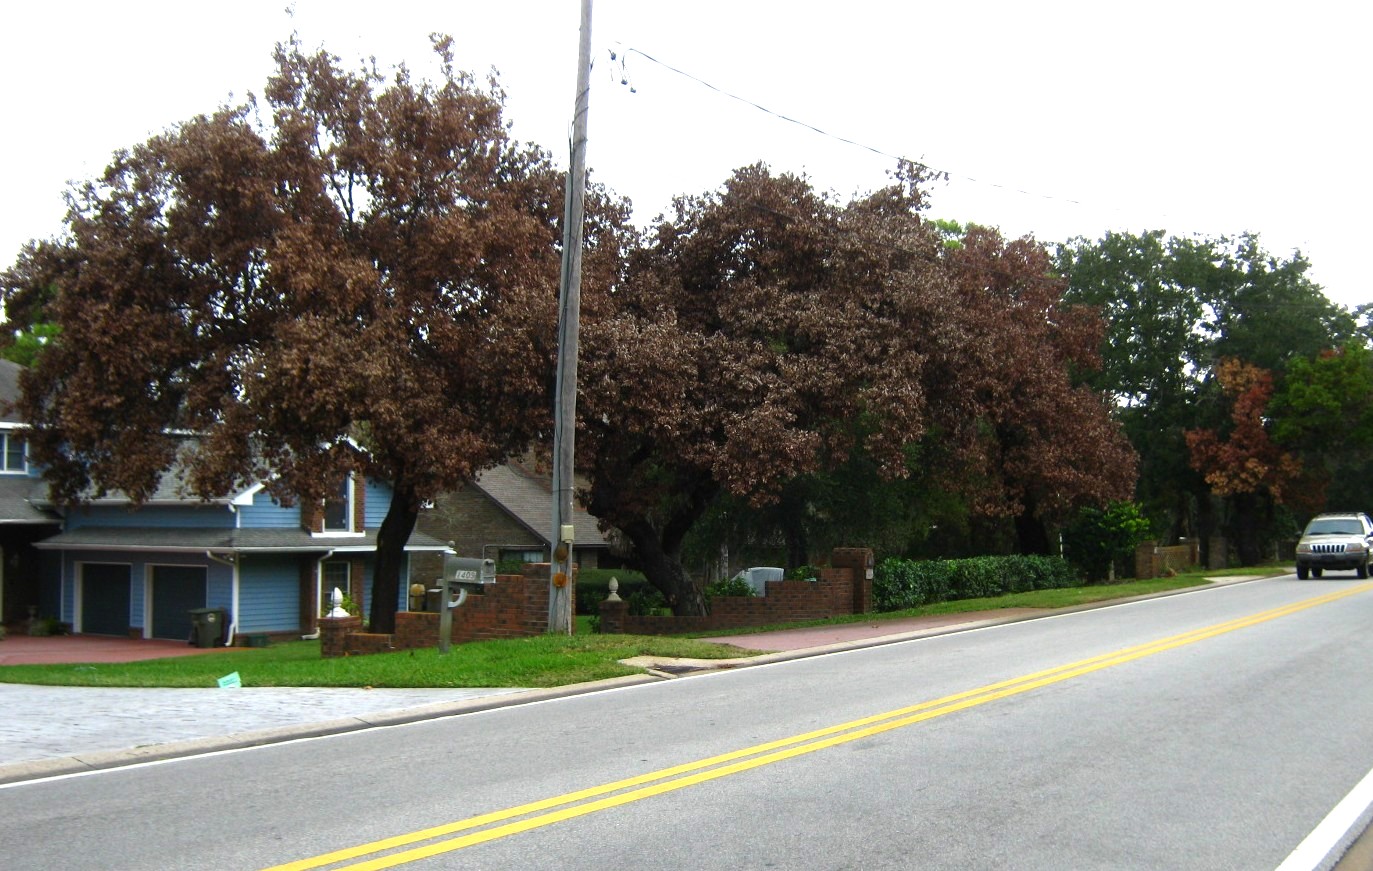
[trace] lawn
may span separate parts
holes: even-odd
[[[322,660],[318,642],[298,641],[194,656],[116,664],[21,665],[0,667],[0,683],[132,687],[216,687],[219,678],[237,672],[244,686],[384,687],[395,688],[494,687],[551,687],[641,673],[641,669],[620,665],[619,660],[640,656],[710,659],[750,655],[735,647],[688,638],[590,634],[588,622],[579,620],[576,636],[554,635],[454,645],[446,656],[433,649]],[[1201,585],[1218,572],[1195,573],[1172,578],[1017,594],[994,598],[953,601],[893,613],[867,614],[741,630],[774,629],[1008,608],[1057,609]],[[1276,574],[1276,569],[1233,570],[1227,574]]]

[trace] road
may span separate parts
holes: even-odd
[[[1314,581],[1266,580],[878,647],[404,725],[0,788],[0,840],[6,868],[578,868],[1276,869],[1373,767],[1373,584],[1339,576]]]

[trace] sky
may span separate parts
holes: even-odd
[[[1360,216],[1373,199],[1367,121],[1373,57],[1364,44],[1373,15],[1365,4],[1311,0],[1303,4],[1195,0],[1129,4],[1059,0],[915,4],[873,0],[838,2],[594,0],[588,162],[592,179],[631,199],[641,226],[668,209],[674,196],[715,191],[737,167],[763,161],[775,171],[802,174],[842,199],[883,186],[898,157],[914,159],[949,175],[931,188],[931,216],[998,227],[1008,237],[1030,235],[1050,243],[1120,231],[1220,237],[1254,231],[1270,254],[1285,261],[1301,250],[1330,300],[1351,307],[1373,301],[1364,266],[1368,226]],[[6,5],[0,13],[0,269],[12,262],[23,243],[59,233],[68,184],[99,175],[114,151],[264,89],[274,45],[296,33],[306,49],[324,47],[351,65],[366,56],[425,75],[436,69],[428,34],[452,34],[456,64],[483,79],[496,69],[514,138],[540,144],[565,168],[576,83],[580,0],[451,0],[447,2],[297,0],[49,2]]]

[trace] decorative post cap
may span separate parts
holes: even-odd
[[[327,616],[334,619],[352,616],[342,607],[343,598],[343,594],[340,588],[336,587],[332,590],[331,599],[332,609]]]

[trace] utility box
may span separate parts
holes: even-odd
[[[205,649],[222,646],[225,636],[227,612],[221,608],[201,608],[190,610],[192,625],[191,637],[189,643],[198,648]]]

